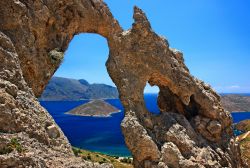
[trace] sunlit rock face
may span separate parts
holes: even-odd
[[[221,107],[220,98],[208,85],[190,75],[189,70],[185,65],[182,53],[169,47],[167,40],[153,32],[145,14],[138,8],[134,9],[134,22],[130,30],[123,31],[106,6],[101,0],[74,0],[70,1],[64,0],[36,0],[32,1],[26,0],[1,0],[0,5],[0,84],[0,163],[1,167],[13,166],[50,167],[113,167],[109,164],[101,165],[94,163],[85,162],[78,158],[74,157],[68,141],[47,111],[42,108],[36,98],[40,95],[51,77],[62,61],[64,52],[74,35],[82,32],[99,34],[107,38],[110,50],[109,58],[106,64],[110,76],[118,88],[121,100],[125,109],[125,116],[121,125],[125,138],[126,143],[134,158],[134,166],[139,168],[148,167],[233,167],[243,167],[238,146],[235,142],[232,132],[232,127],[231,115]],[[161,113],[155,116],[146,109],[143,97],[143,91],[147,82],[160,88],[158,103]],[[14,141],[16,145],[10,149],[10,144]]]

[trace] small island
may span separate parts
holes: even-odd
[[[111,114],[115,113],[120,112],[120,110],[106,102],[106,101],[99,99],[95,99],[97,100],[92,100],[89,102],[79,106],[65,113],[68,114],[82,116],[88,116],[103,117],[107,117],[111,116]]]

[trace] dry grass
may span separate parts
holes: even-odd
[[[93,162],[97,162],[101,164],[104,163],[109,163],[113,164],[115,168],[133,168],[133,167],[132,163],[125,163],[121,161],[120,162],[120,158],[115,156],[111,156],[103,154],[97,152],[93,152],[76,148],[73,148],[73,150],[76,156],[80,157],[84,160],[92,161]],[[124,160],[126,160],[132,162],[132,159],[130,158],[128,158]]]
[[[240,142],[241,153],[242,157],[248,164],[250,167],[250,136],[247,137]]]

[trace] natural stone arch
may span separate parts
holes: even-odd
[[[72,1],[60,0],[53,1],[27,0],[13,1],[5,0],[0,2],[0,6],[4,6],[0,12],[0,19],[1,65],[0,83],[1,89],[1,119],[0,130],[2,130],[1,139],[2,145],[13,137],[18,137],[23,145],[28,151],[32,151],[27,158],[23,158],[21,154],[14,155],[8,154],[0,157],[0,164],[10,166],[20,165],[37,167],[41,166],[54,167],[99,167],[91,163],[84,163],[74,157],[66,138],[45,110],[40,106],[35,97],[40,95],[48,81],[60,64],[60,59],[74,35],[82,32],[99,34],[107,38],[110,50],[110,54],[106,64],[108,72],[118,89],[122,103],[125,109],[125,117],[122,123],[122,128],[126,142],[133,155],[135,167],[242,167],[239,149],[234,140],[231,127],[232,123],[230,114],[221,107],[219,96],[207,85],[190,75],[180,52],[170,49],[167,41],[153,32],[145,14],[139,9],[135,7],[134,14],[135,22],[130,30],[123,31],[104,3],[100,0]],[[159,105],[162,110],[160,115],[154,116],[148,112],[143,103],[143,90],[147,81],[160,87]],[[165,111],[168,103],[163,97],[170,96],[174,98],[176,104],[171,107],[173,111]],[[192,106],[197,107],[195,114],[188,118],[187,112]],[[56,136],[50,134],[52,128],[56,132]]]
[[[1,30],[9,36],[12,40],[18,55],[23,73],[24,78],[37,97],[41,94],[46,84],[60,64],[60,60],[54,62],[49,53],[57,52],[63,54],[67,48],[69,43],[75,34],[84,33],[95,33],[107,38],[108,41],[115,37],[116,34],[121,32],[122,30],[117,21],[113,17],[106,5],[106,4],[99,0],[91,1],[93,0],[80,2],[75,0],[69,2],[65,0],[59,1],[43,1],[35,0],[34,2],[30,2],[27,0],[23,0],[19,1],[1,1],[1,5],[6,7],[1,9],[3,16],[1,22]],[[15,12],[10,11],[12,8]]]
[[[196,166],[200,167],[205,166],[217,166],[236,167],[234,160],[240,160],[239,156],[235,156],[221,155],[210,146],[215,146],[230,155],[230,150],[237,151],[237,147],[232,137],[231,118],[230,114],[223,109],[220,104],[220,97],[206,84],[190,75],[188,68],[185,66],[182,53],[174,49],[170,49],[167,41],[153,32],[149,23],[143,12],[139,9],[135,7],[134,16],[135,21],[131,30],[123,32],[120,37],[120,41],[116,43],[116,48],[111,48],[111,56],[107,64],[108,69],[111,77],[117,86],[120,94],[120,98],[125,108],[125,117],[122,123],[122,127],[126,142],[134,157],[134,163],[136,167],[151,167],[164,165],[180,167],[188,166],[189,167]],[[147,81],[152,85],[160,86],[159,105],[161,109],[161,115],[155,116],[148,112],[143,103],[143,90]],[[165,111],[167,103],[163,97],[171,96],[173,99],[172,111]],[[207,160],[206,163],[202,163],[202,155],[204,151],[211,159],[219,156],[219,160],[211,162]],[[176,155],[174,160],[169,155],[171,154]],[[233,148],[229,147],[232,142],[235,144]],[[193,157],[196,162],[192,161]]]

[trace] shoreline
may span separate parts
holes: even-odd
[[[42,101],[45,102],[43,101],[52,102],[55,101],[53,102],[60,101],[86,101],[99,100],[116,100],[120,98],[100,98],[98,99],[79,99],[73,100],[75,99],[63,100],[42,100],[38,99],[38,101]]]
[[[132,155],[124,155],[114,154],[107,152],[103,152],[95,150],[91,150],[83,148],[75,147],[77,146],[73,146],[71,147],[77,148],[81,150],[85,150],[91,152],[100,154],[105,155],[112,157],[127,158],[131,158],[132,159],[133,158]]]
[[[89,161],[96,162],[100,164],[106,163],[110,163],[111,164],[115,167],[124,168],[133,168],[132,162],[133,164],[133,160],[132,156],[121,156],[117,155],[107,154],[101,152],[88,150],[87,149],[83,149],[72,146],[72,151],[73,149],[74,154],[76,157],[80,157],[84,160]]]
[[[85,117],[104,117],[104,118],[108,117],[112,117],[113,114],[119,113],[123,110],[118,110],[120,111],[111,112],[110,114],[106,115],[91,115],[85,114],[87,115],[79,114],[73,114],[68,112],[64,113],[64,114],[76,116]]]
[[[250,111],[234,111],[229,113],[245,113],[249,112],[250,114]]]

